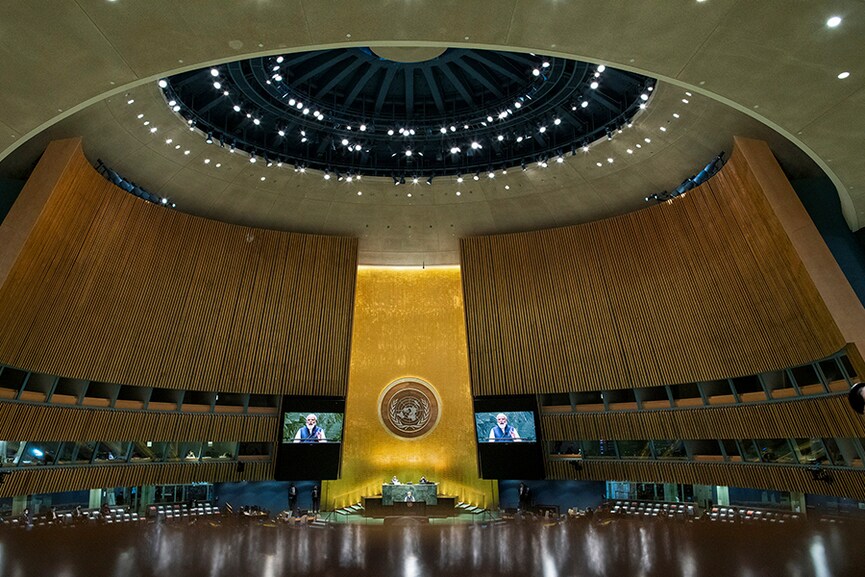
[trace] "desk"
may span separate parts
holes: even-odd
[[[423,502],[429,505],[435,505],[438,503],[437,494],[437,483],[417,484],[401,484],[386,484],[382,485],[382,506],[391,506],[399,502],[405,502],[405,498],[408,491],[411,490],[417,503]]]

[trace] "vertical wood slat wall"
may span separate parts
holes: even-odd
[[[37,372],[131,385],[269,394],[344,395],[346,391],[357,256],[357,240],[250,228],[211,221],[144,202],[109,183],[90,166],[78,147],[53,191],[0,292],[0,360],[6,364]]]
[[[849,409],[845,393],[829,397],[721,407],[585,414],[544,415],[541,419],[543,438],[550,440],[633,440],[694,439],[806,438],[814,437],[865,438],[865,421]]]
[[[727,165],[712,179],[681,198],[626,215],[587,224],[535,232],[466,238],[460,241],[472,390],[475,395],[542,393],[599,390],[691,382],[753,374],[801,364],[833,354],[846,343],[739,151],[735,149]]]
[[[25,441],[197,441],[234,442],[273,442],[276,438],[279,425],[278,417],[206,414],[192,414],[188,413],[79,408],[8,402],[0,402],[0,439]]]
[[[33,493],[46,493],[103,487],[130,487],[144,485],[175,484],[187,484],[197,482],[234,482],[272,479],[274,474],[272,462],[246,462],[243,473],[238,472],[236,462],[222,463],[183,463],[91,466],[83,467],[53,467],[47,468],[31,467],[14,471],[6,479],[0,491],[0,496],[26,495]]]
[[[865,499],[865,486],[860,471],[832,469],[832,483],[814,479],[810,471],[801,467],[780,465],[767,466],[739,464],[656,462],[611,461],[584,463],[582,471],[576,471],[568,462],[560,461],[547,462],[547,479],[611,480],[626,480],[634,482],[697,484],[755,488],[829,495],[855,499]]]

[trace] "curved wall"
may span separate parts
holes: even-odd
[[[474,395],[586,391],[693,382],[761,373],[829,356],[847,344],[738,146],[725,167],[710,181],[674,201],[612,219],[559,229],[462,239],[461,250],[472,385]]]
[[[0,361],[27,370],[105,382],[169,388],[275,394],[344,395],[346,391],[357,253],[357,239],[279,232],[224,224],[155,206],[126,193],[101,177],[82,155],[79,141],[52,144],[30,181],[0,232],[7,245],[0,268],[7,275],[0,291],[0,326]],[[17,253],[9,250],[18,232]]]

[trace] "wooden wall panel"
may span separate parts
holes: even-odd
[[[187,441],[272,442],[278,437],[279,417],[267,417],[209,414],[187,414],[168,412],[96,409],[42,405],[0,401],[0,439],[24,441]]]
[[[828,356],[845,346],[842,336],[741,154],[735,150],[726,166],[707,183],[674,201],[608,220],[546,231],[468,238],[460,241],[472,386],[475,395],[587,391],[701,381],[752,374],[797,365]]]
[[[172,484],[187,484],[195,482],[234,482],[272,479],[274,475],[272,462],[246,462],[243,474],[238,472],[236,463],[192,463],[86,466],[18,468],[11,472],[0,487],[0,497],[108,487],[131,487],[145,485]]]
[[[602,439],[615,440],[690,439],[797,438],[820,437],[865,438],[865,421],[849,409],[845,393],[828,397],[778,402],[703,408],[580,414],[543,415],[541,419],[543,438],[550,440],[591,440]]]
[[[346,390],[357,253],[357,239],[279,232],[218,223],[147,203],[111,185],[90,166],[78,146],[53,191],[0,292],[0,359],[7,364],[38,372],[124,384],[217,391],[344,395]]]
[[[833,483],[813,480],[810,470],[796,466],[698,463],[614,461],[583,461],[582,471],[576,471],[570,463],[565,461],[551,461],[547,463],[547,479],[607,480],[627,480],[633,482],[696,484],[743,487],[826,495],[865,500],[865,471],[827,469],[833,477]]]

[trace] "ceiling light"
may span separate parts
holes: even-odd
[[[427,186],[428,185],[431,185],[434,177],[430,175],[426,181]]]
[[[839,79],[845,79],[849,77],[850,76],[850,72],[849,71],[845,71],[840,73],[839,73],[837,77]]]
[[[234,104],[233,109],[235,112],[239,112],[241,111],[241,107],[239,105],[235,105]]]
[[[450,148],[450,153],[453,154],[458,154],[461,150],[459,147],[455,146],[454,146]]]
[[[253,124],[257,126],[261,124],[261,123],[260,119],[256,118],[253,119]]]
[[[366,131],[367,129],[367,125],[365,124],[361,124],[359,128],[360,131]]]
[[[249,162],[253,164],[257,162],[257,157],[256,159],[255,154],[254,152],[250,155]]]
[[[479,172],[478,172],[473,176],[473,180],[478,181],[479,179]]]
[[[456,127],[453,125],[452,124],[449,128],[451,132],[455,132],[456,131]]]
[[[461,194],[461,192],[460,191],[456,191],[456,196],[460,196]]]
[[[222,87],[221,83],[217,81],[213,82],[213,87],[218,90],[220,90]]]
[[[520,103],[522,102],[516,101],[514,103],[514,108],[518,108],[517,109],[521,108],[522,104]]]
[[[441,127],[440,129],[440,133],[442,134],[446,134],[447,132],[447,128],[445,127]]]
[[[168,84],[166,80],[164,79],[160,79],[158,82],[158,86],[161,88],[167,88]]]
[[[414,184],[418,184],[419,180],[417,176],[413,176],[412,179],[412,183]],[[409,196],[411,196],[410,193]]]
[[[472,141],[471,144],[471,148],[475,150],[482,148],[482,144],[481,146],[477,141]]]
[[[647,101],[649,97],[648,98],[648,94],[644,93],[643,92],[640,96],[640,99],[644,101]]]
[[[560,164],[564,162],[564,157],[561,155],[559,155],[556,160],[556,162]]]
[[[456,180],[457,180],[458,183],[462,183],[464,182],[464,178],[460,175],[458,175]]]
[[[561,119],[559,118],[555,118],[553,122],[553,124],[557,126],[561,124]]]
[[[546,131],[546,126],[542,126],[538,129],[540,133],[545,133]]]
[[[590,88],[593,89],[593,90],[598,88],[599,84],[597,80],[593,80],[590,85]]]
[[[325,169],[323,177],[324,180],[330,180],[331,178],[331,176],[328,169]]]
[[[283,129],[279,129],[281,130],[278,130],[278,134],[280,137],[284,137],[285,135],[285,131]]]
[[[842,21],[842,18],[838,16],[831,16],[826,22],[826,26],[831,27],[829,28],[834,28],[840,25]]]
[[[344,146],[348,146],[349,142],[348,139],[342,139],[341,144]]]
[[[389,129],[387,132],[387,133],[389,136],[393,136],[394,135],[394,131],[393,129]]]
[[[277,63],[282,63],[284,61],[284,57],[282,56],[278,56],[276,60]]]
[[[213,138],[212,133],[209,132],[207,135],[205,142],[208,144],[212,144],[213,142]]]
[[[413,154],[411,149],[406,149],[405,152],[405,156],[407,157],[411,157],[412,155]]]
[[[606,68],[605,65],[601,64],[597,66],[597,72],[601,73],[605,71]]]
[[[588,107],[589,104],[587,100],[583,100],[580,105],[583,109],[584,108]]]
[[[203,164],[210,164],[211,160],[209,158],[205,158],[203,162],[205,163]]]
[[[211,76],[216,77],[218,77],[220,73],[219,73],[218,69],[214,68],[211,68],[210,71]]]
[[[533,76],[538,77],[540,74],[540,70],[537,68],[536,68],[532,70],[532,72]]]
[[[293,107],[294,106],[296,105],[296,101],[294,98],[290,98],[288,102],[288,105]]]
[[[521,143],[524,139],[524,137],[523,136],[519,136],[516,139],[516,141],[517,143]]]
[[[127,102],[127,104],[131,105],[132,104],[136,101],[133,99],[129,99]]]
[[[493,120],[494,120],[492,116],[487,116],[487,122],[493,122]]]
[[[504,136],[502,135],[498,135],[497,138],[498,141],[500,142],[504,140]]]
[[[495,173],[490,169],[487,174],[488,178],[492,179],[495,178]]]

